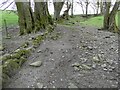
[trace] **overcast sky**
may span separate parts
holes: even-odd
[[[81,6],[77,3],[79,0],[74,0],[73,8],[74,6],[73,10],[74,8],[74,14],[82,14],[83,13],[82,10]],[[97,0],[88,0],[91,2],[88,8],[88,13],[90,14],[94,14],[95,11],[96,13],[95,9],[92,9],[96,7],[93,5]],[[7,1],[5,0],[0,0],[0,9],[2,9],[2,10],[6,8],[11,2],[14,2],[14,0],[8,0],[7,4],[5,4],[2,8],[1,6],[4,1]],[[53,14],[54,12],[54,10],[53,3],[48,3],[49,9],[50,14]],[[16,10],[16,8],[15,3],[12,3],[9,7],[9,8],[6,9],[8,10]],[[65,9],[66,11],[66,5],[64,5],[64,6],[61,13],[62,14]],[[34,4],[35,3],[32,3],[32,8]],[[112,0],[113,2],[116,0]],[[49,1],[52,2],[52,0]],[[34,0],[30,0],[32,1]],[[81,0],[83,1],[85,0]],[[92,5],[92,3],[93,3],[93,4]],[[84,9],[85,11],[85,8]],[[69,13],[70,13],[70,12],[69,11]]]

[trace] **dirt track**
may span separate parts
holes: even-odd
[[[118,74],[117,68],[118,62],[118,38],[117,34],[111,33],[112,32],[99,31],[95,28],[89,27],[84,27],[78,26],[68,27],[60,25],[58,25],[55,30],[55,32],[60,32],[62,37],[57,40],[53,40],[49,39],[45,40],[29,58],[27,62],[25,62],[21,69],[18,72],[18,73],[11,78],[11,83],[10,83],[5,87],[14,88],[21,88],[38,87],[37,84],[40,83],[45,88],[66,88],[70,86],[72,87],[85,88],[96,88],[94,87],[100,88],[104,87],[105,88],[113,88],[117,87],[118,81],[117,82]],[[32,67],[28,65],[33,62],[41,60],[42,62],[42,66],[40,67]],[[16,43],[20,41],[18,40],[13,38],[12,43],[14,39]],[[10,46],[14,46],[8,43],[7,43],[10,48]],[[74,64],[77,63],[77,65]],[[21,41],[22,39],[19,40]],[[18,45],[17,43],[16,46]]]

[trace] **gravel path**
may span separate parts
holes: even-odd
[[[45,40],[29,58],[18,72],[18,73],[13,76],[10,81],[5,87],[6,88],[29,88],[33,87],[38,88],[38,87],[49,88],[68,88],[66,87],[73,88],[102,88],[116,88],[118,84],[118,65],[118,35],[110,32],[100,31],[99,32],[96,28],[88,27],[76,26],[68,27],[60,25],[58,25],[55,30],[55,32],[60,32],[62,37],[57,40],[53,40],[49,39]],[[36,61],[42,61],[42,65],[39,67],[34,67],[28,65],[31,63]]]

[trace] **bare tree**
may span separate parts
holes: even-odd
[[[91,3],[90,5],[93,10],[94,10],[94,15],[96,12],[96,5],[93,4],[95,3]],[[91,4],[92,4],[92,5],[91,6]]]
[[[32,4],[29,2],[27,2],[27,0],[24,2],[18,2],[15,0],[16,2],[15,1],[17,8],[17,9],[19,20],[20,31],[20,35],[24,34],[29,33],[40,30],[41,29],[45,28],[50,24],[54,25],[53,24],[53,22],[51,17],[48,11],[48,6],[47,2],[38,2],[35,0],[34,0],[35,4],[35,9],[34,7],[35,11],[34,9],[35,12],[33,14],[33,12],[30,5]]]
[[[41,29],[42,28],[46,29],[45,28],[49,25],[47,24],[53,24],[52,21],[52,19],[50,15],[48,10],[48,6],[47,2],[36,2],[36,0],[35,1],[35,16],[34,14],[35,18],[35,31],[37,31]]]
[[[116,0],[116,1],[113,8],[111,12],[110,11],[111,2],[106,2],[106,10],[104,16],[104,29],[107,29],[114,32],[119,32],[118,27],[117,28],[115,17],[117,13],[120,3],[120,1]]]
[[[88,7],[90,3],[89,0],[86,0],[84,1],[86,10],[85,12],[85,16],[88,17]]]
[[[72,0],[71,5],[71,15],[73,18],[73,2],[75,1]]]
[[[89,5],[93,8],[94,12],[94,14],[98,15],[99,13],[99,8],[100,4],[99,0],[95,1],[97,0],[92,0],[94,1],[90,3],[93,5]]]
[[[69,7],[69,0],[67,0],[66,4],[67,6],[68,9]]]
[[[76,3],[80,4],[83,14],[84,14],[84,5],[82,0],[78,0],[80,1]]]
[[[0,8],[4,6],[4,4],[5,6],[8,1],[9,0],[7,0],[5,1],[4,1],[0,4]]]
[[[97,8],[96,12],[97,16],[99,14],[99,10],[100,4],[99,0],[97,0],[97,6],[96,10]]]
[[[120,1],[118,1],[116,0],[115,4],[112,10],[109,15],[109,26],[108,30],[116,32],[119,32],[118,26],[116,24],[116,19],[115,18],[120,4]]]
[[[59,19],[60,15],[60,13],[64,4],[64,1],[60,2],[56,2],[56,0],[52,0],[55,2],[53,2],[54,6],[54,19],[57,20]]]
[[[66,5],[67,3],[67,9],[65,10],[63,16],[62,14],[62,18],[67,19],[68,21],[69,11],[71,7],[71,2],[68,1],[70,0],[67,0]]]
[[[105,2],[105,6],[106,6],[104,14],[104,29],[108,29],[109,27],[109,15],[111,4],[111,2]]]
[[[25,1],[27,2],[18,2],[15,0],[15,1],[17,8],[19,20],[20,31],[20,35],[27,33],[31,33],[33,29],[34,24],[33,23],[33,18],[32,20],[33,17],[31,13],[32,11],[31,12],[31,7],[29,6],[29,2]]]
[[[100,0],[100,12],[102,16],[103,13],[103,0]]]

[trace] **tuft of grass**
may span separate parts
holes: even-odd
[[[18,18],[17,14],[13,12],[5,11],[0,10],[0,27],[3,27],[4,25],[4,18],[6,20],[7,26],[16,25],[18,25]]]

